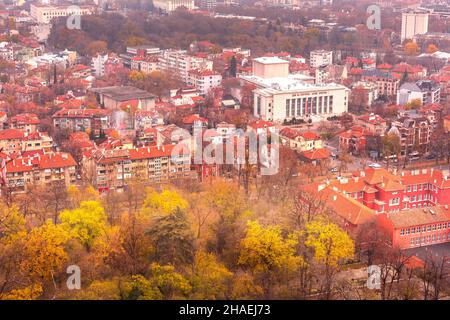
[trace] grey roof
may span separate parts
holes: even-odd
[[[364,70],[363,71],[362,76],[371,77],[387,78],[391,79],[393,78],[392,73],[377,69],[366,69]]]
[[[109,97],[114,100],[119,101],[126,101],[136,99],[152,99],[156,96],[148,92],[132,86],[110,86],[112,87],[95,88],[91,88],[90,91]]]

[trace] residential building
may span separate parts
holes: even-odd
[[[393,133],[399,136],[401,148],[400,155],[409,157],[413,154],[422,155],[428,152],[433,127],[427,117],[421,115],[411,116],[403,117],[396,121],[392,122],[389,133]]]
[[[384,135],[387,129],[387,121],[377,114],[371,113],[372,114],[355,117],[355,124],[358,125],[362,126],[372,133],[379,135]]]
[[[168,182],[175,179],[183,179],[192,177],[190,169],[190,153],[188,149],[177,145],[163,145],[144,147],[135,149],[109,150],[94,149],[84,155],[82,161],[83,175],[87,179],[100,191],[104,191],[115,190],[122,191],[130,179],[135,178],[146,180],[151,183],[159,183]]]
[[[420,80],[416,82],[408,82],[403,84],[399,89],[397,95],[397,104],[403,105],[415,101],[419,101],[421,105],[427,104],[440,103],[440,86],[432,80]]]
[[[188,55],[186,50],[163,50],[158,56],[158,64],[157,68],[160,70],[169,72],[176,76],[185,83],[187,83],[189,78],[189,71],[197,69],[202,70],[213,70],[213,61],[206,58]]]
[[[321,50],[315,50],[310,52],[310,66],[314,68],[317,68],[330,65],[333,64],[333,51]]]
[[[383,95],[389,97],[394,97],[397,93],[400,84],[400,80],[388,71],[384,71],[380,69],[372,69],[368,70],[361,70],[361,80],[365,82],[372,82],[376,83],[378,91],[377,94],[379,96]]]
[[[7,160],[6,169],[6,186],[14,193],[26,192],[30,186],[38,185],[60,184],[67,186],[76,182],[76,162],[70,154],[61,152],[50,152],[42,154],[40,152],[30,156],[25,156]]]
[[[92,131],[97,135],[101,129],[108,129],[111,125],[111,110],[103,109],[84,109],[62,109],[58,111],[52,116],[53,122],[54,127],[58,129],[68,129],[74,132],[79,131]]]
[[[300,152],[312,150],[319,149],[323,148],[323,142],[321,137],[316,134],[312,132],[301,132],[297,130],[289,128],[283,128],[279,133],[280,138],[280,142],[284,145],[300,153]]]
[[[136,56],[131,59],[131,69],[134,70],[149,74],[153,72],[158,71],[158,58],[155,56]]]
[[[401,38],[402,42],[406,40],[412,40],[416,34],[426,34],[428,31],[428,24],[429,16],[428,12],[412,11],[402,12]]]
[[[19,114],[8,119],[6,123],[5,124],[6,127],[12,129],[17,129],[22,130],[28,133],[36,132],[38,129],[40,122],[40,120],[36,114],[30,113],[22,113],[24,114]]]
[[[195,87],[200,95],[207,95],[210,91],[212,89],[220,86],[222,80],[222,76],[218,73],[210,70],[200,70],[197,69],[188,71],[188,79],[187,84]]]
[[[98,54],[92,58],[91,66],[92,70],[94,76],[99,77],[103,77],[105,74],[105,65],[108,60],[108,54]]]

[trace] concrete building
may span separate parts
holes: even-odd
[[[44,4],[32,3],[30,6],[30,15],[36,22],[48,24],[55,18],[64,17],[74,15],[80,16],[85,15],[89,15],[95,13],[95,6],[85,5],[48,5]]]
[[[150,111],[154,110],[155,104],[155,95],[143,90],[134,87],[128,86],[114,86],[110,87],[96,88],[91,88],[90,91],[96,94],[97,99],[101,106],[107,109],[113,110],[117,110],[121,108],[124,104],[131,102],[137,105],[138,110]]]
[[[213,70],[213,62],[210,60],[204,58],[188,55],[186,50],[164,50],[158,57],[158,69],[160,70],[169,72],[178,77],[182,81],[186,83],[188,82],[188,75],[189,71],[197,69],[202,70]]]
[[[188,80],[187,84],[195,87],[200,95],[207,95],[210,91],[212,89],[220,86],[222,80],[222,76],[220,74],[210,70],[190,70],[188,74]]]
[[[35,153],[33,156],[19,157],[7,162],[6,169],[6,184],[12,193],[19,193],[26,192],[29,186],[36,185],[63,184],[61,185],[68,186],[76,182],[76,163],[72,156],[68,153],[56,152],[48,153]]]
[[[174,11],[179,8],[183,7],[189,10],[193,10],[195,8],[194,1],[195,0],[154,0],[153,3],[154,7],[164,12],[169,13],[170,13]]]
[[[333,51],[319,50],[315,50],[310,53],[310,66],[314,68],[317,68],[330,65],[333,63]]]
[[[420,80],[416,82],[412,82],[404,83],[399,89],[397,95],[397,104],[403,105],[415,101],[419,101],[423,105],[427,104],[440,103],[440,86],[432,80]]]
[[[267,121],[282,122],[294,119],[309,118],[313,121],[323,120],[331,116],[341,114],[348,111],[348,103],[349,89],[344,86],[332,83],[326,84],[315,84],[307,83],[298,78],[297,75],[288,73],[288,68],[289,62],[275,57],[264,57],[253,60],[253,75],[249,76],[243,75],[239,76],[242,80],[254,85],[257,88],[253,91],[254,97],[254,116]]]
[[[111,150],[95,149],[85,155],[82,161],[82,166],[83,176],[90,181],[100,191],[116,190],[120,191],[124,190],[130,179],[135,178],[145,179],[153,183],[167,182],[176,179],[183,179],[192,177],[190,155],[188,148],[181,148],[176,145],[163,145],[131,149],[115,149]]]
[[[91,63],[91,65],[93,73],[96,77],[103,77],[105,74],[105,65],[108,60],[108,54],[103,54],[105,55],[99,54],[96,55],[98,56],[93,57]]]
[[[415,35],[420,34],[424,34],[428,32],[428,26],[429,14],[426,12],[413,11],[410,11],[402,13],[401,39],[402,42],[408,39],[413,39]]]

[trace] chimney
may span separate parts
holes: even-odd
[[[337,195],[334,195],[333,197],[333,201],[336,201],[337,199]]]

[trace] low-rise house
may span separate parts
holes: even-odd
[[[35,114],[31,113],[22,113],[24,114],[19,114],[8,119],[7,123],[7,127],[11,129],[17,129],[22,130],[28,133],[32,133],[37,131],[40,123],[39,117]]]
[[[297,130],[289,128],[285,128],[280,131],[279,136],[280,134],[280,140],[282,144],[300,153],[306,151],[319,149],[323,148],[323,142],[321,137],[316,134],[312,132],[301,132]]]
[[[355,124],[358,125],[362,126],[368,130],[373,133],[381,136],[384,135],[387,129],[387,121],[377,114],[371,113],[372,114],[360,116],[355,118]]]

